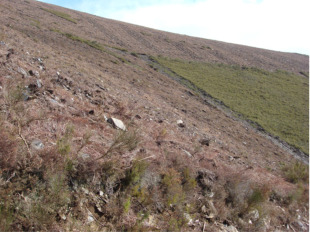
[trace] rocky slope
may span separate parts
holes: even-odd
[[[157,55],[193,60],[250,66],[271,70],[282,69],[293,73],[308,72],[308,56],[276,52],[163,32],[106,19],[34,1],[3,0],[0,4],[0,97],[1,115],[0,148],[1,184],[0,230],[18,230],[121,231],[160,231],[164,230],[177,231],[308,231],[308,193],[307,166],[295,162],[290,153],[242,122],[228,115],[222,110],[204,101],[198,96],[165,75],[153,69],[143,57]],[[117,128],[111,118],[122,120],[126,126],[126,131]]]

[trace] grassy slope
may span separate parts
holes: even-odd
[[[305,77],[281,71],[270,72],[253,68],[243,68],[236,66],[191,62],[158,57],[157,60],[161,65],[167,67],[181,76],[189,80],[215,98],[221,100],[226,105],[235,111],[242,114],[247,118],[261,125],[265,130],[309,154],[308,143],[309,95],[308,93],[309,79]]]

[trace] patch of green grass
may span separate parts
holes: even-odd
[[[286,166],[284,166],[282,170],[283,170],[285,177],[289,182],[295,183],[304,182],[306,183],[308,180],[309,174],[309,170],[308,166],[300,162],[296,161],[296,162]]]
[[[71,22],[77,24],[77,21],[74,19],[69,15],[65,13],[58,11],[45,8],[40,8],[43,10],[50,13],[55,15],[66,20]]]
[[[89,46],[101,51],[104,51],[105,50],[104,47],[95,41],[92,41],[84,39],[72,34],[68,33],[61,33],[64,35],[68,38],[72,40],[81,42],[87,44]]]
[[[40,29],[40,21],[39,20],[31,19],[32,22],[30,24],[33,26],[38,27],[36,28]]]
[[[85,39],[73,34],[65,32],[63,32],[58,29],[50,29],[50,30],[61,34],[74,41],[77,41],[85,44],[91,47],[106,53],[113,56],[119,60],[123,63],[130,63],[128,60],[120,56],[113,52],[106,49],[104,48],[110,46],[100,44],[96,41],[93,41]],[[111,48],[113,48],[124,52],[128,50],[125,49],[113,47]],[[118,63],[115,61],[111,61],[116,64]]]
[[[290,73],[283,71],[277,71],[271,72],[255,68],[250,68],[220,64],[216,64],[193,62],[158,57],[154,59],[163,66],[168,68],[173,72],[183,77],[191,82],[199,88],[205,91],[214,98],[219,100],[234,111],[240,113],[246,118],[258,124],[266,130],[266,131],[309,154],[308,144],[309,140],[308,131],[309,107],[309,79],[303,76]]]

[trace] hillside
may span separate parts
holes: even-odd
[[[187,77],[170,66],[161,64],[160,60],[176,60],[183,64],[194,63],[261,70],[272,73],[278,70],[303,80],[308,89],[309,69],[309,56],[272,51],[169,33],[107,19],[35,1],[3,0],[0,4],[0,168],[0,231],[224,231],[309,231],[308,176],[308,156],[291,148],[237,115],[219,101],[179,80]],[[126,125],[126,130],[119,129],[117,118]]]

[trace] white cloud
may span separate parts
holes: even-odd
[[[245,0],[209,0],[201,2],[182,4],[162,4],[151,6],[139,7],[133,10],[121,10],[107,15],[108,17],[136,24],[178,33],[241,44],[281,51],[298,52],[309,54],[308,40],[310,41],[309,33],[305,26],[308,21],[307,10],[309,4],[307,0],[271,0],[265,1]]]

